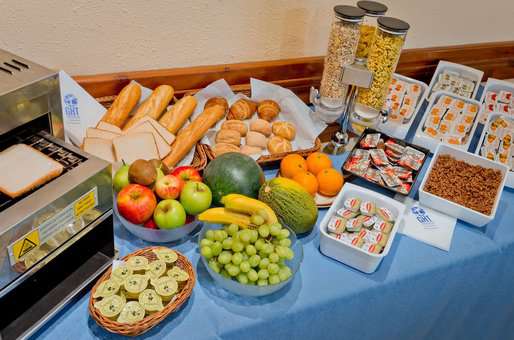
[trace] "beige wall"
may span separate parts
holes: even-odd
[[[67,0],[0,0],[0,47],[51,67],[65,70],[72,74],[84,74],[227,63],[319,55],[325,53],[329,24],[332,20],[332,7],[337,4],[352,4],[352,1],[314,0],[116,0],[104,1]],[[389,0],[384,2],[390,6],[389,14],[408,21],[411,25],[406,47],[421,47],[491,41],[514,40],[514,0]]]

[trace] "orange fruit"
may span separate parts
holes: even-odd
[[[320,171],[324,169],[331,168],[332,166],[332,162],[330,158],[325,154],[318,152],[314,152],[307,157],[307,163],[308,171],[309,171],[315,175],[317,175]]]
[[[297,154],[290,154],[283,158],[280,164],[280,172],[281,176],[292,179],[296,174],[301,173],[307,171],[307,163],[303,157]]]
[[[332,168],[322,170],[317,174],[318,188],[319,193],[325,196],[329,196],[329,197],[337,195],[344,183],[343,175],[338,171]]]
[[[308,172],[303,172],[296,174],[292,179],[299,184],[309,193],[314,197],[318,190],[318,182],[316,178],[312,173]]]

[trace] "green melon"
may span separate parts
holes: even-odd
[[[241,194],[253,198],[257,198],[259,190],[265,180],[263,172],[259,165],[251,157],[238,153],[232,152],[223,154],[211,161],[205,169],[203,174],[205,183],[210,187],[213,197],[213,204],[221,206],[221,198],[226,195],[232,193]]]
[[[274,211],[282,224],[287,226],[292,229],[298,234],[310,232],[317,221],[318,211],[316,204],[313,198],[305,189],[295,182],[287,178],[279,177],[266,182],[259,191],[259,199],[269,205]]]

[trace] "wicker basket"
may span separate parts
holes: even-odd
[[[205,152],[205,148],[201,147],[200,143],[196,144],[195,152],[192,161],[190,165],[198,170],[203,170],[206,166],[208,161],[207,156]],[[106,108],[109,108],[117,96],[107,96],[101,97],[95,99]]]
[[[100,283],[108,279],[111,273],[111,269],[106,271],[95,284],[91,291],[88,308],[91,316],[99,326],[110,332],[127,336],[136,336],[146,332],[155,326],[170,314],[178,310],[187,300],[191,294],[196,280],[194,271],[192,265],[187,258],[177,251],[178,258],[175,264],[189,274],[189,280],[183,285],[179,285],[180,291],[171,301],[167,303],[162,311],[151,314],[140,321],[132,324],[119,323],[102,316],[94,306],[94,302],[93,295]],[[125,260],[134,256],[143,256],[152,261],[157,259],[156,255],[151,251],[154,249],[163,248],[156,246],[143,248],[126,256],[122,259]]]
[[[304,157],[306,157],[312,153],[320,150],[321,146],[321,142],[319,138],[316,138],[315,142],[313,147],[308,149],[303,149],[290,152],[286,152],[277,154],[269,155],[263,155],[257,159],[257,163],[262,166],[270,166],[274,165],[279,162],[286,156],[290,154],[298,154]],[[202,146],[204,149],[208,159],[212,160],[216,157],[210,146],[203,144]]]

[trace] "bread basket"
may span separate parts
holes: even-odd
[[[117,322],[109,319],[100,314],[94,306],[94,300],[93,296],[100,283],[108,279],[111,274],[111,269],[108,269],[100,278],[92,288],[89,300],[88,309],[91,316],[99,326],[112,333],[128,336],[136,336],[146,332],[155,326],[172,313],[178,310],[187,300],[191,295],[196,279],[193,267],[189,260],[179,252],[175,250],[178,256],[178,260],[174,264],[189,274],[189,279],[183,284],[179,284],[179,291],[170,302],[167,303],[162,311],[146,316],[143,320],[130,324]],[[134,256],[142,256],[147,258],[151,261],[158,259],[152,250],[164,247],[153,246],[144,248],[136,251],[124,257],[123,261]]]

